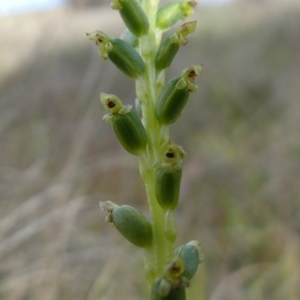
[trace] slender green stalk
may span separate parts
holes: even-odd
[[[153,245],[150,251],[151,255],[145,257],[149,260],[146,264],[154,266],[154,270],[150,271],[151,275],[147,278],[151,284],[157,276],[161,275],[166,262],[174,251],[174,242],[166,237],[164,216],[164,212],[158,203],[155,196],[154,177],[154,169],[153,167],[158,160],[158,152],[160,148],[161,135],[160,126],[155,115],[155,104],[159,91],[158,89],[155,65],[155,58],[157,46],[157,41],[161,40],[161,33],[156,32],[156,18],[158,1],[146,1],[142,3],[147,14],[149,22],[149,32],[146,36],[141,37],[139,41],[140,45],[139,49],[145,64],[145,75],[143,79],[136,81],[136,87],[138,98],[140,99],[142,106],[143,121],[148,137],[147,160],[139,159],[141,176],[145,184],[153,230]],[[161,87],[164,83],[161,79],[160,85]],[[164,78],[161,74],[160,78]]]
[[[183,0],[173,1],[158,8],[159,0],[112,0],[112,7],[120,11],[120,15],[128,28],[127,33],[128,39],[111,38],[100,30],[87,34],[89,39],[93,40],[99,48],[99,54],[104,60],[109,59],[126,75],[135,80],[136,86],[137,103],[141,105],[142,114],[141,119],[130,105],[124,105],[116,95],[101,93],[101,101],[108,113],[104,117],[104,121],[112,124],[115,133],[119,141],[126,151],[138,156],[140,175],[144,182],[150,214],[150,222],[135,209],[127,205],[118,205],[110,201],[100,203],[101,208],[108,212],[107,221],[115,226],[118,231],[129,241],[136,246],[145,249],[145,267],[147,279],[151,288],[151,300],[186,300],[185,289],[197,270],[200,254],[199,245],[195,242],[181,246],[175,252],[176,228],[174,217],[174,210],[178,203],[182,170],[181,164],[185,154],[184,150],[169,140],[169,126],[179,118],[182,110],[187,103],[190,93],[198,90],[193,80],[202,71],[202,66],[197,65],[184,69],[182,73],[165,84],[165,70],[172,62],[180,46],[187,43],[186,37],[195,30],[196,22],[188,22],[183,24],[161,42],[163,31],[169,29],[171,25],[192,13],[192,8],[196,3],[191,0]]]

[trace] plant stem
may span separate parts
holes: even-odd
[[[174,240],[167,238],[165,230],[165,216],[164,212],[157,202],[155,194],[154,171],[154,165],[158,162],[159,156],[159,151],[161,143],[161,129],[159,124],[155,115],[155,103],[159,92],[164,83],[164,74],[160,74],[160,79],[158,84],[155,66],[155,58],[157,46],[161,38],[161,33],[155,31],[156,23],[156,14],[159,0],[146,0],[142,2],[144,10],[147,14],[150,26],[149,33],[139,39],[139,51],[145,63],[145,73],[143,78],[136,80],[136,90],[138,99],[141,103],[143,116],[143,121],[147,134],[148,140],[147,157],[140,157],[139,161],[140,173],[145,185],[153,231],[153,243],[151,248],[146,250],[146,273],[149,284],[152,284],[156,277],[161,276],[166,262],[170,257],[174,251]]]

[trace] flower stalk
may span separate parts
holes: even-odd
[[[101,202],[100,207],[108,213],[106,220],[118,230],[133,245],[144,248],[145,252],[145,272],[150,287],[152,300],[163,299],[175,299],[182,300],[186,299],[185,289],[196,272],[202,257],[199,246],[194,243],[183,245],[175,251],[176,231],[174,212],[180,199],[180,185],[182,173],[182,164],[185,154],[183,148],[175,144],[169,137],[169,126],[179,119],[182,111],[188,102],[190,92],[195,92],[197,88],[195,80],[202,70],[202,65],[194,65],[183,70],[180,75],[170,80],[165,85],[165,71],[174,60],[180,46],[187,44],[187,38],[195,29],[196,21],[185,22],[172,33],[163,39],[163,32],[171,28],[170,26],[192,14],[196,2],[188,0],[174,0],[169,3],[159,7],[159,0],[112,0],[112,8],[118,10],[127,28],[121,38],[111,38],[105,33],[99,30],[86,34],[98,47],[98,52],[101,58],[105,60],[109,59],[123,74],[135,80],[136,94],[136,106],[140,108],[140,112],[136,112],[130,105],[124,104],[116,95],[101,93],[101,101],[104,107],[109,112],[104,117],[104,121],[111,124],[120,143],[127,152],[138,157],[140,174],[145,186],[150,215],[149,221],[135,209],[128,205],[119,206],[110,201]]]

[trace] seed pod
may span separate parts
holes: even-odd
[[[156,169],[155,174],[155,192],[156,198],[160,206],[165,210],[174,210],[178,203],[180,189],[180,185],[182,173],[181,169],[168,172],[165,171],[164,168],[161,167]]]
[[[155,110],[156,116],[160,124],[170,124],[176,121],[180,117],[181,113],[187,102],[189,97],[189,92],[186,87],[181,87],[180,84],[182,82],[182,78],[178,76],[172,79],[166,83],[159,95],[156,103]]]
[[[187,102],[189,98],[189,93],[197,91],[197,86],[195,83],[195,78],[202,72],[203,66],[201,65],[193,65],[193,66],[186,68],[181,72],[180,76],[174,78],[167,82],[161,91],[159,95],[156,103],[155,110],[156,116],[160,124],[166,125],[170,124],[174,122],[180,117],[181,113]]]
[[[109,201],[99,203],[100,207],[104,210],[108,211],[109,215],[107,221],[113,224],[122,235],[129,241],[136,246],[146,248],[150,246],[152,242],[152,227],[148,220],[144,216],[131,206],[125,205],[119,206]]]
[[[192,279],[196,272],[198,268],[198,265],[203,261],[204,257],[202,253],[200,251],[199,243],[196,241],[192,241],[180,247],[178,247],[175,251],[175,255],[180,255],[183,259],[185,263],[185,268],[183,273],[182,276],[188,279]]]
[[[169,67],[173,60],[179,49],[180,45],[186,45],[187,41],[186,37],[194,31],[196,27],[196,21],[192,22],[189,22],[185,23],[181,26],[172,34],[166,37],[161,43],[157,52],[155,64],[157,71],[160,71],[168,67]]]
[[[99,49],[98,51],[100,56],[105,60],[109,58],[125,75],[132,78],[136,78],[143,75],[144,69],[144,62],[142,58],[136,50],[130,45],[124,41],[118,38],[111,39],[107,35],[100,31],[96,31],[86,35],[95,42]]]
[[[129,77],[134,78],[139,77],[137,76],[142,76],[144,69],[144,62],[142,58],[136,50],[131,46],[127,43],[120,39],[116,38],[111,40],[112,50],[108,52],[108,56],[113,63],[125,74]]]
[[[160,150],[160,161],[155,164],[156,169],[155,172],[155,192],[156,198],[160,206],[166,211],[172,211],[177,206],[178,202],[179,195],[180,189],[180,184],[182,172],[181,164],[185,154],[184,150],[179,146],[175,144],[170,140],[167,142],[162,144]]]
[[[157,71],[163,70],[164,69],[170,66],[173,60],[179,49],[180,45],[176,41],[176,36],[170,35],[164,39],[161,43],[157,53],[156,58],[155,64]]]
[[[195,7],[197,3],[196,1],[184,0],[180,1],[173,1],[166,4],[160,7],[157,13],[156,20],[156,26],[162,30],[167,29],[181,19],[183,19],[187,17],[193,13],[193,7]]]
[[[170,27],[183,17],[182,16],[182,11],[180,5],[182,4],[178,1],[173,1],[166,4],[159,8],[157,12],[156,19],[156,26],[161,29],[166,29]]]
[[[135,0],[112,0],[111,5],[113,9],[119,10],[121,16],[124,22],[128,28],[132,33],[138,37],[142,35],[147,34],[149,29],[149,24],[147,16],[141,6],[139,2]]]
[[[140,119],[135,111],[128,105],[122,105],[121,100],[117,96],[110,94],[101,93],[100,97],[102,103],[107,111],[111,112],[104,116],[103,120],[108,123],[112,124],[114,131],[118,139],[122,145],[128,152],[132,154],[137,155],[141,154],[145,150],[147,143],[147,137],[145,129]]]
[[[111,122],[113,126],[114,131],[118,139],[122,145],[128,152],[132,154],[137,155],[144,151],[146,147],[147,141],[147,137],[146,132],[142,123],[135,111],[131,110],[125,114],[114,114],[111,119]]]
[[[170,289],[167,295],[162,296],[160,293],[161,287],[161,281],[164,280],[161,276],[154,281],[154,282],[151,289],[151,300],[186,300],[185,287],[183,286],[176,288],[170,288]]]

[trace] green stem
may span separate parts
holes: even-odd
[[[155,66],[155,59],[157,44],[161,38],[161,33],[156,32],[155,26],[156,20],[156,14],[159,0],[146,0],[141,2],[148,17],[150,28],[148,34],[139,38],[139,51],[145,63],[145,72],[144,77],[136,80],[136,90],[138,99],[141,101],[143,117],[143,121],[147,134],[148,140],[147,157],[140,157],[139,163],[140,167],[140,173],[145,185],[153,231],[153,244],[151,248],[147,250],[146,257],[147,279],[151,285],[157,276],[161,276],[166,263],[174,251],[174,240],[168,238],[165,231],[165,217],[164,212],[158,203],[155,196],[154,175],[154,166],[159,158],[159,151],[161,143],[161,129],[155,115],[155,105],[158,93],[164,82],[164,74],[160,74],[159,80],[157,80]]]

